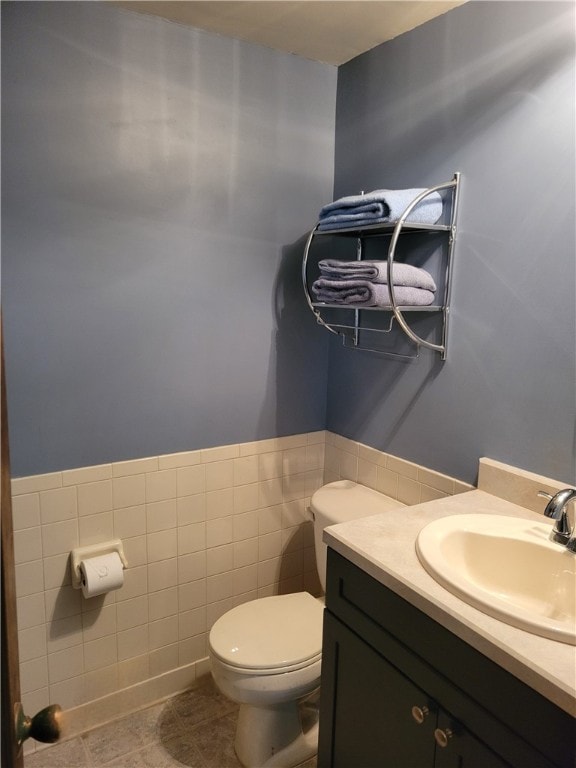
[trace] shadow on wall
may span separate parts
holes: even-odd
[[[493,20],[489,12],[476,18],[477,30],[474,47],[468,51],[468,63],[463,67],[453,42],[455,36],[450,27],[451,19],[456,23],[458,12],[467,13],[468,9],[455,9],[444,19],[413,32],[409,38],[394,41],[367,54],[379,62],[383,51],[395,61],[397,73],[411,72],[411,88],[386,91],[387,107],[386,114],[395,116],[393,120],[383,120],[378,98],[372,91],[359,91],[357,98],[372,98],[371,118],[363,124],[366,137],[386,135],[386,144],[397,158],[410,157],[416,147],[426,147],[426,151],[419,156],[420,178],[437,175],[438,162],[445,159],[444,139],[447,122],[460,128],[452,136],[452,158],[458,158],[480,136],[490,136],[493,128],[499,126],[509,113],[517,111],[523,97],[554,76],[564,64],[569,66],[574,56],[573,43],[567,36],[558,34],[558,28],[569,28],[573,25],[571,3],[566,3],[565,16],[552,18],[545,24],[540,23],[537,7],[533,10],[538,18],[531,31],[521,35],[513,28],[505,44],[487,53],[485,45]],[[442,79],[437,79],[435,66],[423,67],[419,75],[412,65],[417,47],[421,50],[454,52],[454,65]],[[370,151],[359,164],[356,152],[347,153],[359,174],[364,171],[363,179],[371,179],[371,173],[379,173],[383,157],[381,142],[367,142]],[[364,56],[349,68],[365,66]],[[389,167],[391,180],[395,178],[394,164]],[[434,35],[436,44],[429,44]]]
[[[314,526],[312,520],[308,520],[293,528],[283,545],[279,566],[278,583],[278,594],[284,594],[299,591],[300,587],[296,588],[294,561],[294,557],[298,557],[298,553],[304,550],[301,565],[303,576],[302,588],[314,596],[321,596],[323,592],[318,573],[315,559],[307,562],[305,552],[315,552],[314,541]]]
[[[412,366],[409,362],[391,360],[374,353],[344,348],[341,340],[317,324],[307,304],[302,285],[302,260],[307,234],[284,247],[273,291],[273,310],[276,328],[271,345],[267,396],[261,412],[263,422],[268,409],[275,403],[276,434],[280,436],[311,430],[310,424],[318,425],[312,429],[332,429],[328,402],[338,403],[338,433],[348,437],[361,435],[367,443],[384,451],[400,430],[422,394],[442,370],[443,365],[437,354],[422,350],[417,364],[423,369],[422,376],[405,378],[415,386],[406,386],[400,383]],[[328,238],[310,253],[309,274],[316,275],[318,261],[329,256],[331,246]],[[430,337],[432,318],[424,317],[410,321],[424,338]],[[356,356],[361,356],[363,375],[359,380],[353,363]],[[374,425],[381,422],[374,415],[378,413],[387,426],[373,435]],[[397,350],[412,353],[414,346],[408,341],[405,349]],[[345,403],[354,404],[347,410]]]
[[[380,450],[386,451],[408,417],[412,415],[421,396],[440,373],[444,364],[436,353],[422,351],[417,363],[421,368],[422,375],[417,377],[406,376],[411,367],[409,363],[391,361],[375,353],[345,349],[338,346],[339,342],[335,340],[330,355],[329,383],[330,392],[329,401],[339,403],[338,414],[333,414],[328,408],[327,417],[327,429],[357,440]],[[358,378],[349,359],[350,355],[360,355],[362,359],[362,377]],[[337,416],[338,428],[334,430],[332,423],[332,416]],[[338,378],[330,376],[332,367],[338,370]],[[347,402],[355,404],[348,410],[341,406]]]
[[[271,407],[275,407],[276,436],[282,436],[325,429],[328,358],[328,334],[316,325],[314,319],[307,306],[302,286],[301,267],[306,235],[296,241],[282,248],[282,254],[272,293],[272,311],[275,322],[275,328],[272,333],[266,398],[261,410],[261,424],[267,424],[266,415]]]
[[[260,430],[264,433],[266,424],[275,423],[275,435],[279,437],[325,429],[326,410],[329,334],[317,326],[306,302],[302,285],[301,270],[306,234],[294,242],[283,247],[271,296],[274,327],[271,337],[266,395],[260,411]],[[278,571],[279,594],[305,589],[314,595],[320,595],[322,590],[315,568],[308,569],[305,555],[300,567],[305,569],[304,580],[299,587],[295,581],[294,562],[302,552],[310,549],[314,540],[312,521],[301,519],[283,542]]]

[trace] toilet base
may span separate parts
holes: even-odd
[[[318,720],[304,731],[302,724],[299,702],[292,701],[264,708],[245,704],[241,704],[238,717],[235,742],[235,751],[240,762],[247,768],[291,768],[305,761],[317,753],[318,739]]]

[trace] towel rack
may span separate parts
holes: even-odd
[[[341,336],[345,346],[404,360],[416,360],[422,347],[438,352],[441,360],[446,360],[452,269],[455,242],[460,182],[461,173],[456,172],[451,180],[426,189],[407,206],[396,222],[344,229],[318,231],[318,223],[309,234],[305,245],[302,266],[303,287],[307,303],[318,323],[332,333]],[[310,251],[318,238],[356,239],[355,260],[362,260],[365,250],[365,240],[369,238],[389,238],[387,254],[387,279],[390,307],[370,307],[326,303],[314,301],[308,288],[315,277],[310,275]],[[393,265],[401,235],[429,235],[435,233],[445,233],[443,261],[444,266],[442,300],[430,306],[401,306],[397,304],[393,285],[391,281]],[[442,223],[420,224],[406,221],[410,214],[419,203],[434,192],[444,192]],[[373,334],[389,334],[392,330],[395,322],[413,347],[409,355],[365,344],[364,338]],[[416,318],[436,313],[440,317],[439,341],[431,341],[419,335],[407,321],[406,315]],[[385,327],[379,326],[371,319],[382,313],[389,315],[389,321]],[[341,320],[336,313],[344,313],[348,320]],[[329,320],[328,315],[332,312],[338,319]]]

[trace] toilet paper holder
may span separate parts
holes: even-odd
[[[129,566],[123,550],[122,540],[118,539],[114,539],[106,542],[72,549],[71,554],[71,577],[73,589],[81,589],[82,585],[80,563],[84,560],[98,556],[109,554],[113,552],[117,552],[122,563],[124,570]]]

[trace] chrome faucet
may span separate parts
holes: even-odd
[[[570,488],[566,488],[552,495],[544,491],[539,491],[537,495],[549,499],[548,503],[544,511],[544,515],[555,520],[554,526],[550,535],[550,540],[564,545],[571,552],[576,553],[576,526],[574,520],[571,525],[568,513],[568,506],[570,502],[576,499],[576,489]]]

